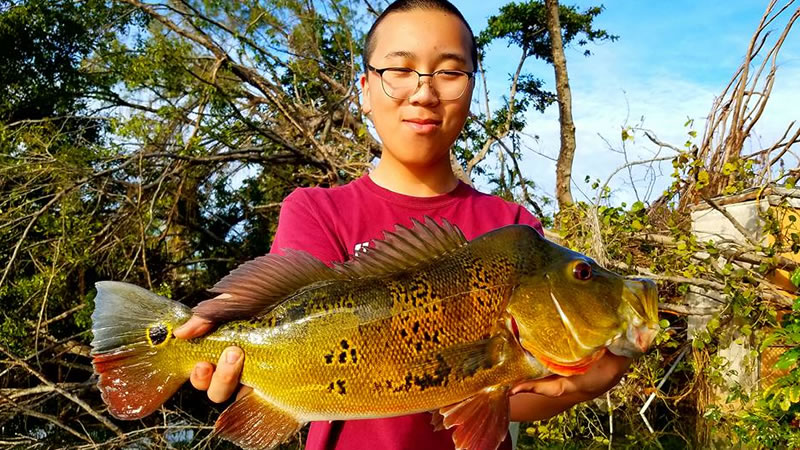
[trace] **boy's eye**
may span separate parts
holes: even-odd
[[[459,71],[438,71],[437,75],[443,78],[454,78],[452,79],[458,78],[464,76],[464,73]]]

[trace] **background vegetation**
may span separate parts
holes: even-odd
[[[88,354],[94,282],[105,279],[126,280],[192,305],[206,297],[205,289],[240,263],[268,250],[281,200],[296,187],[342,184],[365,172],[380,149],[360,111],[357,80],[364,27],[385,4],[370,0],[114,1],[0,0],[0,129],[0,446],[58,447],[220,445],[208,435],[219,408],[188,387],[156,414],[137,422],[118,422],[107,414],[97,392]],[[687,123],[685,146],[662,142],[653,131],[626,125],[614,149],[623,152],[633,139],[648,141],[665,152],[651,161],[632,161],[622,168],[669,159],[674,167],[671,187],[653,202],[615,205],[609,199],[611,180],[585,180],[596,193],[591,202],[576,202],[568,195],[570,183],[559,184],[557,215],[545,215],[541,207],[552,200],[537,196],[533,179],[519,170],[527,114],[559,101],[562,125],[569,123],[569,85],[559,82],[555,93],[545,89],[549,84],[523,69],[530,57],[554,63],[556,78],[566,75],[562,46],[584,46],[599,41],[614,41],[616,30],[598,30],[592,23],[603,7],[580,9],[548,1],[511,2],[496,12],[478,38],[482,48],[499,39],[523,50],[502,104],[492,110],[485,86],[454,152],[453,164],[466,182],[482,176],[494,193],[519,202],[543,217],[551,236],[624,273],[645,275],[659,280],[664,312],[658,347],[639,361],[621,385],[607,396],[543,423],[522,425],[521,448],[570,445],[679,447],[738,442],[746,446],[800,446],[800,303],[769,276],[777,269],[788,270],[797,286],[800,274],[791,256],[800,252],[800,240],[775,207],[762,213],[760,235],[723,245],[697,241],[686,213],[699,204],[719,209],[716,198],[772,185],[793,189],[800,171],[787,160],[800,132],[793,122],[780,140],[749,156],[741,151],[768,101],[778,69],[775,58],[800,12],[796,6],[771,4],[728,87],[710,107],[710,119],[702,131]],[[736,339],[749,341],[754,351],[782,345],[778,381],[759,391],[727,385],[728,364],[716,351]],[[686,333],[689,317],[702,313],[685,304],[685,293],[693,286],[720,292],[722,306],[696,340]],[[570,150],[574,152],[574,127],[562,126],[563,145],[559,172],[569,181]],[[768,28],[778,15],[790,16],[786,28],[770,35]],[[652,393],[656,398],[642,416],[638,413]],[[549,31],[558,29],[562,38],[552,42]]]

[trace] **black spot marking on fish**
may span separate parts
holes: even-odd
[[[488,277],[488,273],[485,270],[481,265],[475,265],[474,268],[474,275],[477,280],[483,283],[487,283],[489,281]]]
[[[425,341],[430,342],[431,340],[431,335],[426,331],[423,332],[423,337]]]
[[[337,379],[336,384],[338,387],[338,393],[343,395],[346,394],[345,381],[345,380],[338,380]]]
[[[346,350],[347,349],[349,348],[349,344],[347,340],[342,340],[340,344],[342,348]]]
[[[410,372],[408,372],[405,377],[404,382],[405,380],[404,384],[401,385],[396,388],[393,389],[394,392],[400,392],[404,391],[407,392],[411,389],[412,385],[413,377]]]
[[[326,390],[330,393],[332,393],[334,389],[334,382],[331,382]]]
[[[447,386],[448,380],[451,370],[450,366],[449,366],[441,355],[437,355],[437,365],[433,373],[423,373],[423,376],[414,376],[414,384],[419,387],[421,392],[432,387]]]
[[[304,303],[296,303],[289,307],[286,311],[285,316],[288,320],[296,320],[304,317],[308,315],[308,312]]]
[[[417,278],[419,279],[414,280],[409,290],[411,301],[413,307],[417,307],[418,303],[422,304],[430,298],[431,293],[431,289],[430,285],[427,280],[422,278]]]
[[[347,352],[341,352],[339,355],[339,363],[345,363],[347,359]]]
[[[386,384],[386,387],[391,389],[392,387],[392,381],[390,380],[385,380]]]
[[[148,329],[148,334],[151,345],[156,346],[166,341],[170,333],[167,327],[163,324],[159,324]]]
[[[354,348],[350,350],[350,352],[351,358],[353,363],[357,363],[357,353],[355,348]]]
[[[437,305],[433,304],[435,305],[432,305],[432,310],[433,312],[437,312],[438,310],[438,309]]]
[[[415,347],[418,352],[421,351],[422,347],[422,343],[421,342],[417,342],[415,345]]]
[[[417,333],[419,331],[420,325],[419,321],[415,321],[412,327],[412,331],[415,333]]]
[[[440,343],[439,336],[439,332],[440,331],[436,330],[433,335],[432,338],[432,342],[435,343],[439,344]]]
[[[331,353],[324,355],[325,360],[326,364],[332,364],[334,355]]]

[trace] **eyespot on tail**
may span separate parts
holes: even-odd
[[[94,336],[92,343],[92,354],[94,370],[99,375],[98,388],[112,415],[120,419],[137,419],[149,415],[169,398],[189,377],[191,368],[176,364],[170,343],[174,340],[172,330],[191,316],[191,310],[182,304],[157,295],[147,290],[128,283],[105,281],[96,284],[95,310],[92,315],[92,329]]]

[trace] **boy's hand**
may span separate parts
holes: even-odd
[[[608,353],[592,365],[585,374],[568,377],[555,375],[537,380],[523,383],[514,387],[510,399],[510,415],[512,421],[528,422],[548,419],[568,409],[576,404],[592,399],[602,394],[614,386],[626,372],[631,362],[630,359]]]
[[[240,348],[232,346],[225,349],[219,359],[216,369],[213,364],[206,362],[200,362],[195,365],[190,377],[191,384],[197,389],[207,391],[208,398],[216,403],[224,402],[235,392],[238,387],[244,360],[244,354]],[[201,336],[207,333],[214,327],[214,323],[193,315],[188,321],[174,331],[175,337],[183,339],[189,339]],[[242,388],[240,395],[244,394],[246,390]]]
[[[578,397],[583,397],[587,400],[594,398],[604,393],[617,384],[629,367],[632,360],[628,358],[607,353],[590,366],[589,370],[585,374],[566,377],[555,375],[517,385],[512,390],[512,394],[523,392],[535,393],[549,397],[560,397],[574,395]]]

